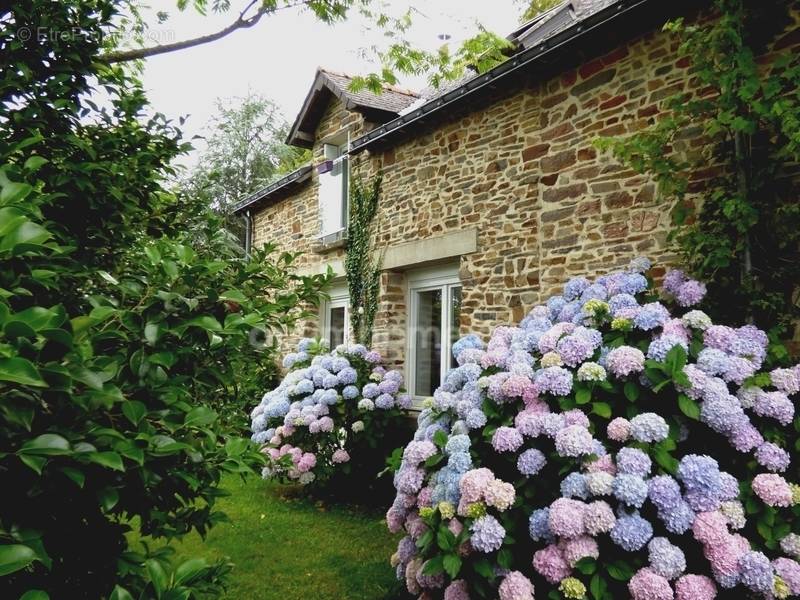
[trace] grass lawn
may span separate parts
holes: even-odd
[[[222,598],[232,600],[391,600],[402,597],[401,588],[388,561],[395,549],[398,538],[388,533],[381,513],[342,507],[323,507],[303,499],[282,496],[280,487],[254,477],[243,483],[239,478],[230,477],[223,481],[223,487],[232,495],[219,501],[219,508],[229,515],[230,522],[219,524],[211,530],[205,541],[194,533],[175,545],[177,552],[176,560],[191,556],[204,556],[210,559],[228,556],[235,565],[227,592]]]

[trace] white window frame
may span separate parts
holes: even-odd
[[[408,389],[415,401],[415,407],[419,407],[420,403],[429,396],[420,396],[416,394],[416,328],[419,307],[418,292],[442,290],[442,312],[441,316],[442,330],[440,334],[441,353],[440,358],[440,386],[444,381],[445,377],[451,368],[450,363],[452,344],[449,327],[452,319],[452,291],[457,288],[463,289],[463,285],[458,275],[458,264],[450,264],[445,266],[433,267],[410,272],[407,279],[409,304],[407,331],[407,374]]]
[[[343,343],[348,345],[350,334],[350,305],[349,292],[346,282],[339,284],[334,284],[328,294],[329,298],[322,303],[321,318],[321,325],[322,339],[329,343],[331,330],[331,309],[340,308],[344,308],[344,328]]]
[[[349,190],[350,170],[348,153],[349,147],[349,138],[348,141],[340,145],[337,150],[337,157],[332,159],[333,165],[332,170],[319,175],[319,196],[318,200],[319,214],[319,231],[318,238],[324,242],[333,242],[344,238],[347,230],[349,209]],[[324,198],[323,194],[326,178],[334,178],[341,178],[340,192],[340,228],[325,231],[323,203],[330,200]],[[341,173],[337,176],[333,176],[333,170],[341,168]]]

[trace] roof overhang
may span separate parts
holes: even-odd
[[[299,168],[280,179],[259,190],[252,193],[234,205],[233,210],[234,214],[242,213],[243,211],[252,209],[279,198],[285,194],[301,186],[311,178],[312,166],[309,164]]]
[[[385,122],[396,116],[396,112],[363,105],[356,102],[332,80],[325,71],[318,69],[312,85],[290,130],[286,140],[287,144],[304,148],[312,148],[315,137],[315,133],[321,119],[332,98],[338,98],[347,110],[360,112],[369,120],[375,122]]]

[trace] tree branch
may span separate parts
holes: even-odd
[[[207,44],[223,38],[238,30],[254,27],[264,15],[275,12],[283,8],[290,8],[309,3],[311,0],[303,0],[281,7],[263,6],[251,16],[247,17],[244,15],[260,0],[251,0],[233,23],[214,33],[177,42],[149,47],[108,52],[99,58],[108,63],[127,62]]]

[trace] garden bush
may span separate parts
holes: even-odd
[[[379,353],[360,344],[338,346],[331,353],[323,341],[306,338],[299,343],[297,352],[288,354],[283,361],[283,367],[290,369],[278,387],[266,393],[252,412],[252,439],[261,445],[269,463],[263,470],[263,477],[308,486],[308,491],[373,503],[391,489],[391,483],[381,487],[376,480],[392,451],[410,439],[410,422],[405,412],[411,405],[411,397],[403,392],[403,376],[398,370],[386,370]]]
[[[676,270],[665,274],[661,299],[655,292],[647,259],[636,259],[627,270],[590,280],[570,279],[561,294],[534,308],[518,327],[497,327],[486,346],[475,334],[461,339],[452,348],[458,364],[419,416],[415,439],[406,446],[395,480],[397,496],[386,517],[391,532],[406,531],[392,560],[409,590],[421,598],[527,600],[538,598],[666,600],[708,600],[712,598],[784,598],[800,594],[800,487],[790,458],[799,448],[800,421],[790,398],[800,390],[800,367],[775,366],[765,333],[750,324],[736,328],[713,324],[707,314],[691,307],[702,301],[706,286]]]
[[[281,330],[303,314],[297,305],[316,300],[325,278],[293,276],[290,256],[266,247],[247,260],[210,210],[165,188],[171,162],[186,149],[179,131],[161,115],[153,114],[138,82],[124,68],[105,65],[97,58],[125,1],[18,2],[3,9],[0,47],[4,63],[15,66],[0,73],[0,507],[0,598],[140,599],[195,598],[200,594],[217,592],[229,565],[192,559],[176,566],[161,542],[131,549],[125,535],[134,528],[140,536],[170,540],[194,531],[203,535],[223,517],[214,507],[223,473],[247,474],[263,464],[257,447],[219,418],[235,399],[238,370],[272,361],[274,351],[251,334],[262,329]],[[91,101],[94,86],[104,89],[102,108]],[[41,35],[18,36],[23,27]]]

